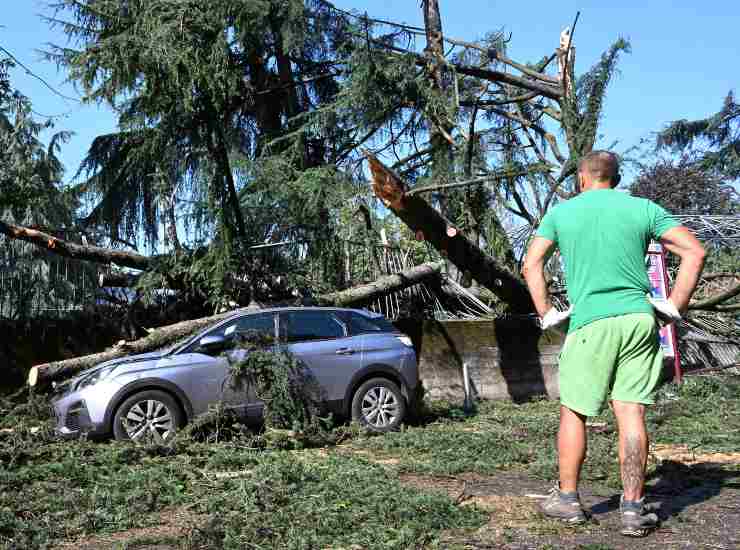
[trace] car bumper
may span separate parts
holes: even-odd
[[[110,432],[110,426],[106,425],[105,418],[105,407],[121,385],[109,383],[100,383],[93,386],[80,390],[69,392],[53,400],[51,404],[52,410],[55,420],[55,431],[58,436],[67,439],[77,438],[83,435],[92,436],[104,436]]]

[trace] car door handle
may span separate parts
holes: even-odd
[[[355,350],[350,348],[340,348],[335,351],[336,356],[337,355],[350,355],[355,353]]]

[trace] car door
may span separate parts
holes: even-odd
[[[403,365],[404,355],[399,353],[398,331],[391,322],[381,316],[375,315],[371,317],[352,311],[345,312],[344,318],[351,334],[356,335],[359,340],[361,336],[361,345],[363,352],[363,366],[376,365],[389,366],[400,370]]]
[[[360,367],[362,363],[361,337],[348,336],[346,325],[336,310],[308,310],[293,310],[281,312],[279,318],[280,338],[289,351],[305,364],[320,386],[322,399],[330,403],[336,403],[344,399],[345,391],[353,375]]]
[[[195,415],[206,412],[210,406],[221,402],[227,407],[236,409],[242,415],[252,415],[258,406],[253,386],[238,388],[231,384],[229,363],[223,352],[207,353],[200,349],[197,340],[178,355],[178,363],[185,362],[189,367],[189,394]],[[262,313],[243,316],[219,326],[208,332],[204,336],[228,336],[235,333],[253,331],[264,333],[274,337],[276,333],[275,313]],[[225,353],[234,360],[238,360],[240,356],[238,349],[231,349]]]

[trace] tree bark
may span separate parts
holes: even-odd
[[[439,274],[444,263],[440,261],[421,264],[403,272],[382,277],[374,282],[350,288],[346,290],[318,296],[318,302],[323,305],[332,306],[344,306],[363,303],[373,299],[378,296],[410,287],[428,278]]]
[[[98,286],[102,288],[106,287],[123,288],[129,288],[135,286],[138,280],[139,275],[124,273],[100,273],[98,280]]]
[[[509,305],[511,311],[515,313],[534,313],[534,306],[525,283],[496,259],[489,256],[467,238],[448,220],[417,195],[408,195],[405,191],[405,185],[401,179],[369,152],[365,152],[370,164],[374,193],[421,239],[426,240],[461,271],[470,273],[471,277],[487,288]]]
[[[436,93],[442,98],[447,99],[446,89],[447,87],[443,75],[444,50],[441,18],[439,11],[438,0],[423,0],[422,5],[424,16],[426,36],[426,42],[425,55],[427,59],[427,71]],[[451,140],[450,135],[452,128],[450,121],[438,119],[432,116],[428,116],[430,132],[430,144],[433,150],[431,175],[435,184],[444,184],[451,173],[454,141]],[[442,211],[445,212],[445,201],[441,200]]]
[[[721,304],[740,294],[740,283],[736,283],[736,284],[724,291],[699,301],[690,302],[688,308],[690,310],[715,310]]]
[[[235,183],[229,160],[228,150],[223,128],[216,122],[215,126],[216,132],[216,150],[217,161],[221,168],[225,179],[229,203],[233,213],[239,238],[242,244],[246,244],[246,231],[245,224]]]
[[[150,352],[170,345],[221,320],[243,312],[251,311],[253,308],[243,308],[208,317],[185,321],[152,330],[146,337],[118,345],[104,352],[66,360],[38,365],[31,368],[28,377],[28,385],[32,387],[47,385],[51,382],[105,362],[133,354]],[[374,282],[338,292],[318,296],[317,301],[323,305],[339,307],[361,304],[381,295],[406,288],[440,273],[443,262],[435,262],[420,265],[401,273],[384,277]]]

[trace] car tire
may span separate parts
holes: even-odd
[[[374,378],[366,381],[356,390],[353,396],[351,411],[353,420],[358,422],[368,430],[376,432],[387,432],[397,430],[405,418],[406,412],[406,402],[397,384],[385,378]]]
[[[165,443],[172,439],[177,429],[184,425],[184,416],[179,405],[171,395],[159,390],[146,390],[131,395],[117,408],[113,420],[113,433],[116,440],[122,441],[131,440],[144,442]]]

